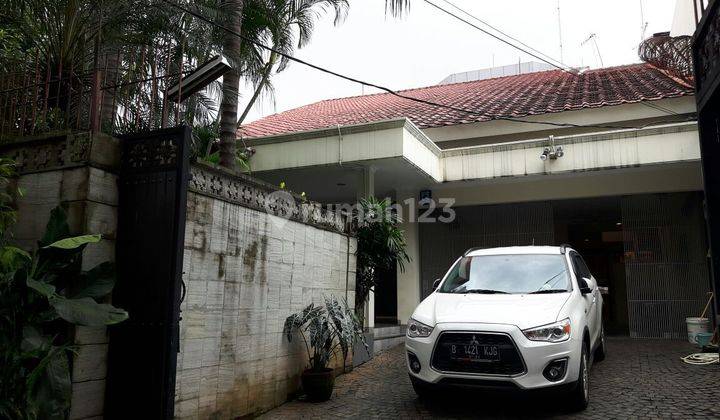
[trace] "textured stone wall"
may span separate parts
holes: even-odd
[[[341,233],[268,214],[260,209],[194,191],[192,185],[188,200],[183,276],[187,289],[186,297],[181,306],[180,343],[176,387],[176,418],[231,418],[259,413],[282,403],[299,388],[299,375],[308,363],[302,342],[289,343],[281,334],[285,318],[312,302],[321,303],[324,296],[334,295],[354,303],[354,289],[356,240]]]
[[[51,211],[55,206],[61,206],[66,210],[72,234],[102,233],[104,239],[99,243],[88,247],[84,253],[83,269],[87,270],[102,262],[115,260],[115,244],[117,220],[117,178],[112,169],[118,162],[118,144],[116,139],[102,135],[89,136],[86,132],[72,135],[20,140],[13,144],[2,145],[1,155],[13,157],[17,161],[19,176],[16,184],[25,192],[18,202],[18,222],[13,231],[15,241],[24,249],[33,250],[43,233]],[[72,373],[73,391],[70,419],[82,419],[95,417],[103,415],[108,341],[106,328],[76,327],[75,332],[75,341],[77,352],[73,359]]]

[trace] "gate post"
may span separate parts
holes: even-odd
[[[118,235],[116,252],[117,270],[117,282],[113,294],[113,303],[127,310],[130,316],[127,321],[110,328],[105,418],[124,419],[139,415],[143,418],[173,419],[176,369],[179,337],[179,311],[181,295],[183,252],[189,171],[189,153],[190,129],[184,126],[124,137],[121,141],[122,152],[119,186]]]

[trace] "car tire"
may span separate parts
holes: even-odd
[[[589,376],[588,353],[588,346],[583,345],[582,350],[579,373],[578,379],[573,390],[570,391],[570,407],[572,411],[581,411],[586,409],[589,403]]]
[[[420,400],[426,400],[430,398],[433,394],[432,390],[431,390],[430,386],[422,381],[410,376],[411,383],[414,391]]]
[[[600,362],[606,359],[606,345],[604,331],[604,326],[601,326],[600,342],[595,351],[593,358],[593,362]]]

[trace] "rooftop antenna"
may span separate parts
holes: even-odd
[[[558,0],[557,3],[558,26],[559,41],[560,55],[560,62],[564,62],[563,52],[562,33],[561,13],[560,4],[560,0]]]
[[[643,0],[639,0],[640,5],[641,25],[641,29],[640,42],[641,42],[645,39],[645,35],[649,22],[645,21]]]
[[[595,50],[599,59],[601,68],[604,67],[603,59],[602,58],[597,42],[597,37],[596,33],[591,33],[581,44],[581,46],[584,46],[591,41],[594,43]]]

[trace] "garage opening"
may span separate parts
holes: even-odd
[[[623,228],[621,202],[619,196],[593,199],[564,200],[553,202],[555,237],[558,244],[567,243],[580,252],[601,287],[606,287],[608,291],[604,296],[603,320],[607,335],[629,335],[626,277],[624,259]]]
[[[457,219],[449,224],[437,223],[419,224],[420,247],[421,298],[431,294],[434,279],[441,277],[456,258],[470,247],[493,247],[523,245],[552,245],[569,244],[580,252],[601,287],[607,287],[603,319],[607,334],[626,335],[636,338],[665,338],[680,339],[686,337],[685,317],[699,316],[708,299],[707,294],[711,289],[707,259],[708,255],[701,192],[678,192],[624,196],[456,207]]]

